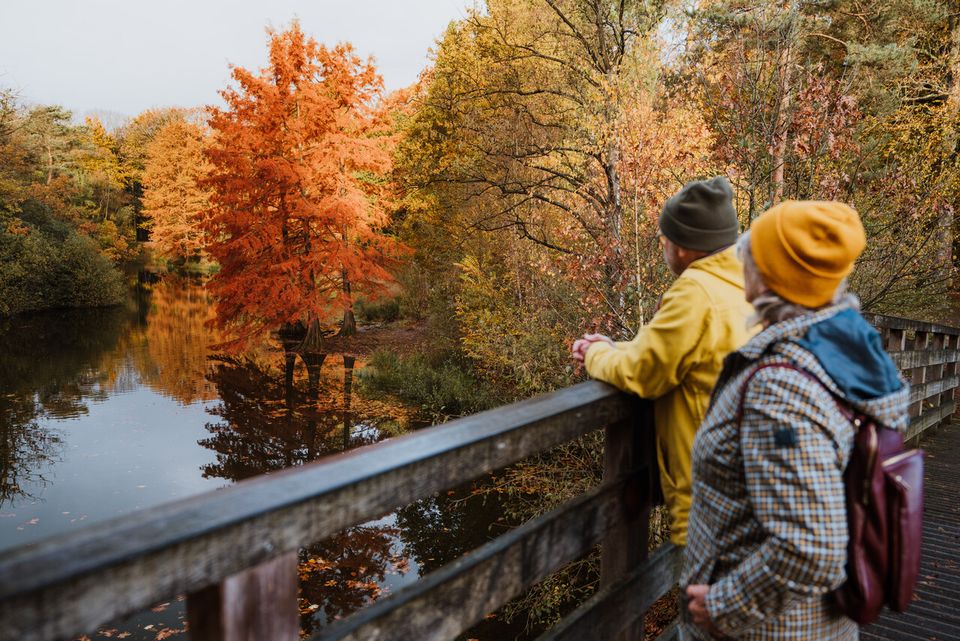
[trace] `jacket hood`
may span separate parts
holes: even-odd
[[[736,255],[735,245],[692,262],[687,269],[692,270],[700,270],[708,273],[741,289],[744,287],[743,265]]]
[[[809,327],[805,335],[794,342],[812,353],[840,390],[845,398],[853,402],[865,402],[894,393],[904,385],[891,358],[884,350],[878,332],[871,326],[854,309],[844,309],[836,314]]]
[[[907,411],[909,390],[889,355],[884,351],[880,336],[859,313],[845,303],[769,326],[739,351],[745,356],[754,359],[771,352],[780,352],[815,374],[834,394],[843,398],[857,410],[894,429],[904,429],[908,421]]]

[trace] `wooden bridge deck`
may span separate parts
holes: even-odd
[[[921,445],[927,452],[926,464],[924,534],[921,574],[916,600],[905,614],[898,614],[887,611],[877,623],[862,630],[861,637],[864,641],[960,641],[960,490],[960,419],[955,419],[949,425],[941,427],[938,432],[924,438]]]

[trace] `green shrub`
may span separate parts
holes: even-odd
[[[122,303],[125,291],[122,275],[113,265],[98,252],[95,242],[89,238],[73,233],[64,243],[60,251],[60,264],[62,268],[62,277],[60,295],[55,299],[56,306],[81,307],[98,307]]]
[[[392,322],[400,319],[400,303],[398,297],[369,302],[361,298],[355,302],[354,311],[359,321],[366,322]]]
[[[122,302],[125,290],[122,276],[112,263],[100,254],[94,241],[77,233],[58,221],[44,219],[32,211],[29,220],[23,219],[17,234],[12,232],[5,226],[0,226],[0,315],[10,315],[28,311],[67,307],[91,307],[113,305]]]
[[[451,354],[429,356],[422,354],[401,357],[391,352],[381,350],[374,353],[368,366],[359,371],[361,392],[368,396],[393,395],[408,403],[420,406],[421,410],[432,419],[445,418],[473,413],[487,409],[496,404],[495,398],[473,375],[464,361]]]

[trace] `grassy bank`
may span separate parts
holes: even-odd
[[[421,354],[398,355],[394,352],[381,349],[373,353],[368,366],[359,372],[362,393],[371,398],[386,395],[394,396],[409,404],[419,407],[424,415],[434,420],[441,420],[473,413],[487,409],[497,404],[496,396],[472,374],[467,363],[453,354]]]

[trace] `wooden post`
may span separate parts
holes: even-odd
[[[652,476],[658,473],[655,462],[654,432],[652,402],[637,400],[634,416],[629,420],[609,426],[605,430],[604,480],[610,482],[623,479],[627,480],[621,502],[623,524],[609,531],[602,542],[601,573],[601,589],[619,581],[647,558],[651,481]],[[641,641],[644,637],[643,614],[638,612],[636,618],[623,630],[600,630],[600,638],[606,641]]]
[[[299,631],[297,552],[289,552],[257,566],[229,577],[221,583],[189,595],[187,602],[190,641],[298,641]]]
[[[888,329],[886,350],[890,352],[896,352],[905,350],[906,338],[905,331],[898,329]]]
[[[928,349],[932,351],[935,350],[939,351],[945,349],[945,335],[938,333],[931,333],[928,345]],[[939,381],[947,376],[948,367],[946,363],[940,363],[934,370],[933,376]],[[938,407],[940,403],[940,399],[939,398],[937,402]],[[931,376],[928,372],[928,380]]]

